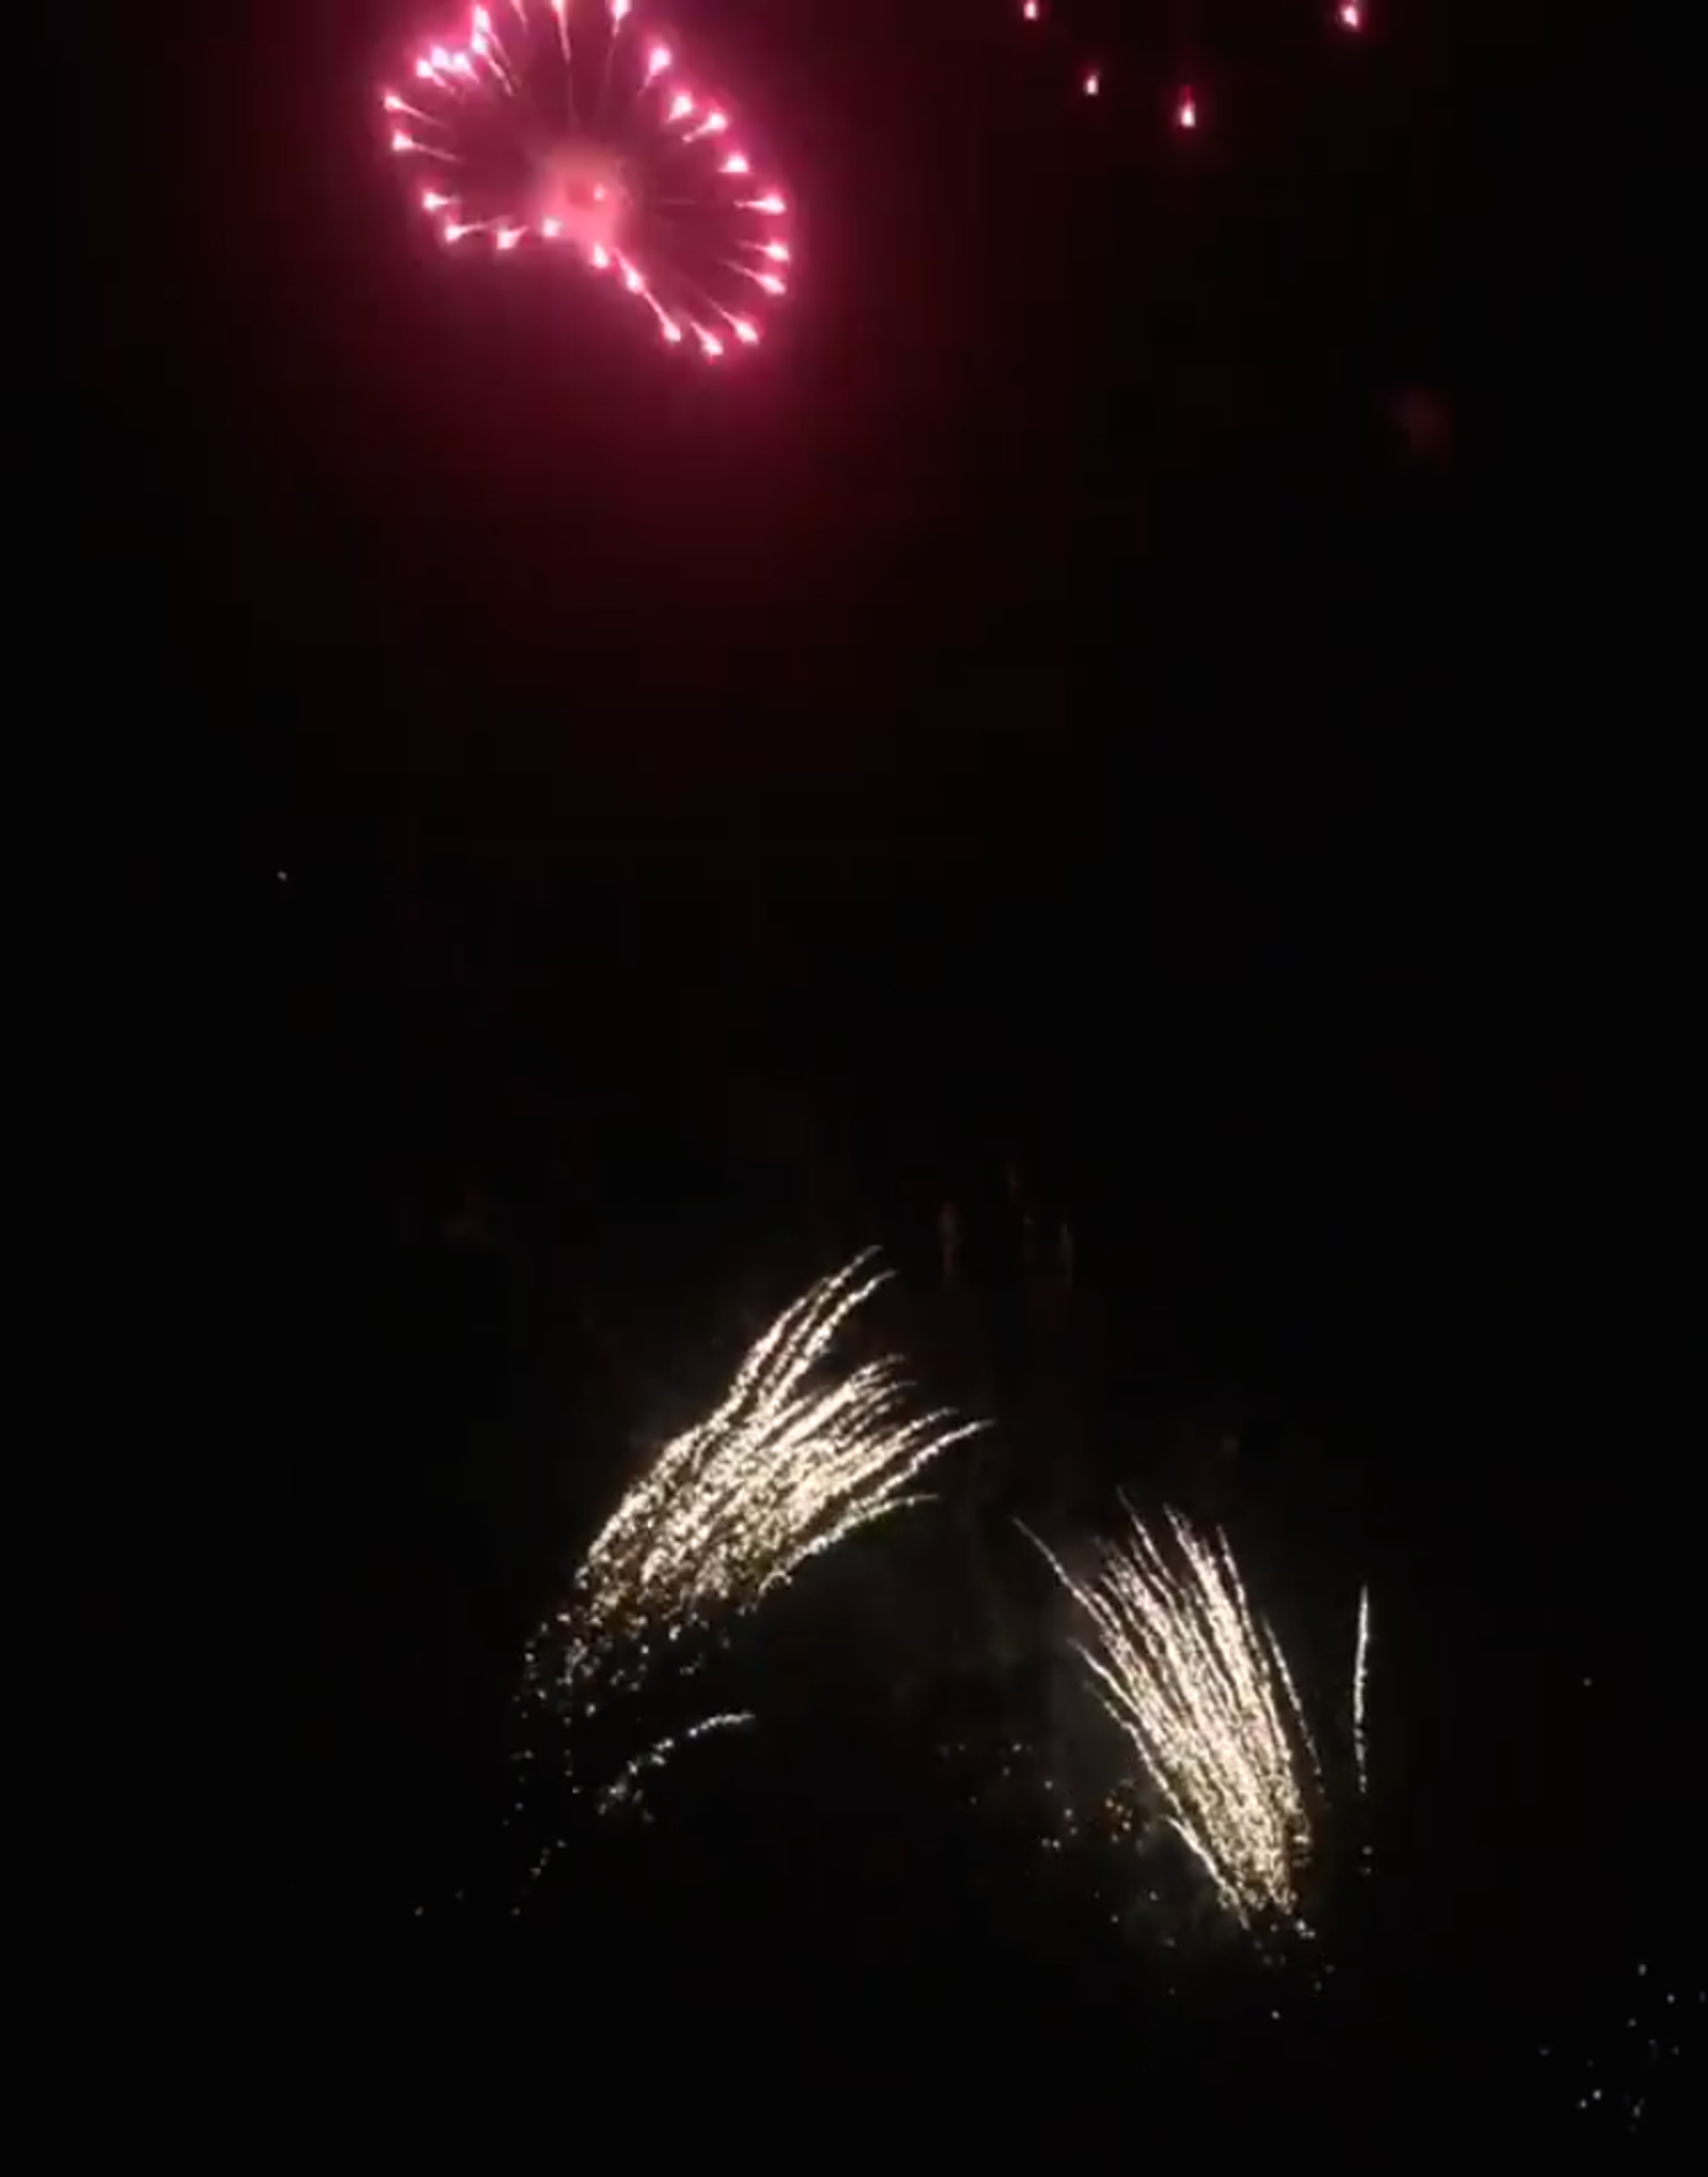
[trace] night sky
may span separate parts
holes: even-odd
[[[409,2103],[428,2049],[447,2095],[527,2110],[541,2151],[789,2152],[847,2097],[895,2152],[1227,2150],[1617,2139],[1684,2137],[1692,2060],[1649,2059],[1708,1985],[1693,1868],[1700,1650],[1694,1549],[1689,723],[1681,137],[1605,103],[1607,58],[1516,7],[1381,5],[1357,41],[1299,5],[1080,8],[1107,86],[1094,106],[994,0],[687,0],[673,19],[750,106],[799,210],[797,286],[766,346],[718,374],[681,363],[575,273],[435,248],[382,149],[374,93],[425,23],[406,7],[309,5],[116,25],[84,102],[106,259],[68,284],[77,611],[52,636],[76,840],[46,926],[91,963],[85,999],[54,974],[79,1199],[57,1235],[95,1284],[75,1334],[99,1406],[72,1488],[103,1655],[145,1626],[149,1690],[83,1704],[99,1778],[56,1819],[87,1827],[98,1942],[170,1961],[198,2033],[263,2052],[276,2007],[365,2066],[372,2027]],[[928,1532],[808,1596],[770,1661],[777,1722],[514,1927],[449,1907],[489,1856],[518,1646],[614,1495],[802,1284],[870,1243],[898,1267],[884,1323],[932,1387],[995,1418],[987,1504],[1089,1531],[1127,1483],[1225,1516],[1328,1685],[1361,1584],[1377,1609],[1375,1871],[1348,1880],[1328,1943],[1356,1997],[1254,1969],[1178,1874],[1179,1911],[1122,1918],[947,1781],[937,1744],[996,1682],[951,1624],[958,1573]],[[1018,1259],[1010,1170],[1031,1209],[1075,1227],[1072,1309],[1040,1318]],[[986,1539],[1006,1626],[1029,1655],[1054,1638],[1030,1569]],[[973,1236],[965,1320],[946,1312],[936,1236],[947,1200]],[[698,2132],[692,2099],[739,2043],[742,2078]],[[1191,79],[1205,125],[1170,129],[1170,85]]]

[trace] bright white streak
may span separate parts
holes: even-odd
[[[1368,1660],[1370,1634],[1369,1591],[1367,1585],[1361,1590],[1357,1623],[1353,1687],[1353,1724],[1355,1754],[1359,1788],[1361,1793],[1367,1789],[1367,1757],[1366,1729]]]

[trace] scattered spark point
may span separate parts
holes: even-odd
[[[1343,34],[1360,34],[1368,26],[1370,0],[1325,0],[1329,27]],[[1103,70],[1089,53],[1080,52],[1075,79],[1079,93],[1089,98],[1116,96],[1104,79]],[[1189,133],[1198,128],[1202,117],[1195,95],[1191,89],[1183,89],[1170,102],[1170,123],[1175,128]],[[1045,0],[1020,0],[1018,13],[1024,25],[1037,26],[1046,20]],[[1057,46],[1054,35],[1037,41],[1045,52],[1054,54]],[[1071,7],[1056,14],[1067,16],[1067,34],[1072,35],[1074,11]]]

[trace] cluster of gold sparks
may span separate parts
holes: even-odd
[[[1091,1625],[1091,1637],[1077,1644],[1103,1704],[1156,1782],[1171,1825],[1204,1868],[1221,1899],[1243,1924],[1301,1920],[1301,1877],[1312,1852],[1312,1805],[1321,1787],[1319,1761],[1286,1661],[1272,1629],[1253,1612],[1225,1536],[1200,1535],[1176,1514],[1167,1516],[1171,1552],[1134,1515],[1122,1540],[1102,1543],[1100,1568],[1090,1582],[1078,1581],[1046,1548],[1044,1554]],[[1367,1635],[1367,1601],[1361,1605],[1358,1691],[1361,1760],[1362,1661]]]
[[[885,1357],[839,1371],[828,1364],[838,1333],[887,1279],[869,1252],[821,1281],[785,1310],[751,1348],[717,1407],[669,1443],[622,1501],[587,1552],[571,1602],[548,1626],[562,1659],[559,1689],[593,1703],[602,1689],[631,1689],[665,1658],[690,1662],[695,1638],[756,1608],[812,1558],[919,1498],[910,1487],[929,1463],[982,1426],[915,1407],[898,1361]]]

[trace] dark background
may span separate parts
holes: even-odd
[[[370,100],[407,10],[211,11],[117,25],[81,83],[93,161],[71,195],[108,248],[67,292],[73,564],[99,613],[55,621],[75,834],[46,929],[91,963],[88,983],[52,974],[70,1152],[55,1240],[95,1293],[70,1379],[78,1614],[99,1634],[74,1712],[101,1781],[60,1795],[111,1949],[191,2006],[194,2045],[288,2065],[309,2109],[395,2065],[412,2114],[446,2097],[570,2152],[648,2134],[784,2154],[840,2109],[926,2153],[1176,2143],[1572,2138],[1591,2058],[1625,2096],[1655,2005],[1700,2002],[1700,1910],[1691,1886],[1696,1401],[1688,1376],[1692,668],[1678,546],[1691,486],[1680,280],[1683,161],[1656,65],[1637,110],[1608,110],[1607,53],[1506,9],[1394,7],[1355,45],[1302,8],[1110,16],[1094,110],[984,6],[684,8],[765,117],[801,216],[799,291],[774,343],[718,381],[683,371],[536,266],[449,263],[423,243],[374,138]],[[505,1693],[521,1639],[622,1481],[800,1284],[869,1241],[898,1265],[885,1321],[930,1383],[996,1416],[976,1505],[803,1596],[771,1661],[773,1719],[513,1929],[445,1901],[481,1880],[504,1787]],[[1015,1509],[1083,1536],[1125,1481],[1227,1517],[1331,1704],[1361,1580],[1377,1598],[1375,1871],[1333,1914],[1347,1998],[1258,1972],[1176,1880],[1180,1916],[1111,1926],[1092,1866],[1045,1868],[1020,1809],[969,1815],[937,1753],[1007,1682],[952,1600],[982,1582],[1022,1716],[1094,1765],[1096,1724],[1044,1683],[1061,1629],[1007,1525]],[[1044,1221],[1073,1220],[1074,1291],[1043,1299],[1018,1274],[1008,1167]],[[947,1198],[969,1219],[972,1291],[940,1294],[935,1219]],[[1189,145],[1163,124],[1182,68],[1207,116]]]

